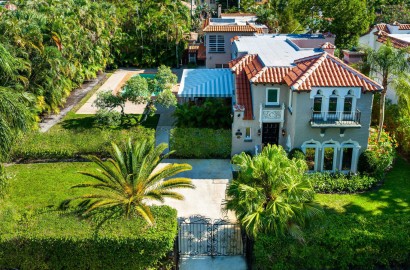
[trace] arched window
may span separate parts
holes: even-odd
[[[343,142],[341,145],[340,169],[340,171],[347,172],[356,172],[357,168],[358,155],[360,147],[360,146],[357,142],[350,140],[349,141]]]
[[[343,120],[353,121],[354,120],[354,116],[356,104],[356,98],[353,91],[351,90],[350,89],[344,99],[343,110]]]
[[[315,97],[314,95],[313,110],[313,116],[314,120],[316,120],[323,119],[324,115],[323,114],[323,103],[324,97],[321,90],[318,90],[316,93]]]
[[[301,147],[305,155],[305,159],[308,166],[308,170],[311,171],[317,171],[319,151],[321,147],[319,142],[312,140],[303,143]]]
[[[336,164],[337,155],[337,151],[340,147],[339,143],[332,140],[325,142],[322,145],[322,160],[321,169],[324,171],[335,171],[337,167]]]

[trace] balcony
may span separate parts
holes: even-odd
[[[360,121],[361,113],[359,110],[353,112],[335,111],[324,112],[318,111],[313,111],[312,109],[311,119],[310,121],[311,127],[320,128],[333,127],[342,128],[357,127],[361,127]]]
[[[284,112],[285,106],[284,104],[276,106],[270,106],[262,104],[260,104],[260,119],[259,119],[261,123],[279,123],[284,121]]]

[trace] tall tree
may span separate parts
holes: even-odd
[[[314,191],[309,181],[304,178],[304,174],[307,168],[306,163],[302,160],[293,159],[289,160],[286,153],[281,146],[269,145],[263,148],[262,153],[252,158],[248,155],[244,153],[233,157],[233,163],[239,166],[240,170],[238,179],[232,181],[227,190],[227,209],[235,211],[237,218],[248,234],[252,237],[256,237],[261,232],[279,235],[289,233],[294,237],[303,241],[302,227],[311,218],[321,215],[322,211],[320,207],[313,201],[314,197]]]
[[[195,188],[190,179],[181,177],[172,177],[184,171],[192,170],[190,164],[168,164],[161,168],[157,168],[161,161],[169,156],[173,152],[163,155],[162,153],[168,146],[162,143],[155,148],[153,142],[141,141],[132,143],[130,139],[122,150],[114,143],[110,158],[106,163],[94,155],[87,158],[96,164],[99,168],[98,172],[79,172],[82,174],[94,178],[95,182],[80,184],[72,188],[91,188],[94,192],[66,201],[62,202],[61,206],[67,206],[71,201],[79,200],[84,215],[99,213],[105,213],[107,219],[117,214],[130,218],[134,216],[140,216],[146,220],[150,225],[154,225],[155,221],[150,209],[150,206],[153,201],[158,201],[163,203],[165,198],[171,198],[179,200],[184,200],[183,196],[173,190],[184,188]]]
[[[378,136],[378,140],[380,140],[382,129],[383,131],[386,98],[386,94],[388,87],[394,79],[400,77],[404,73],[410,69],[407,59],[407,53],[408,53],[406,49],[397,49],[393,47],[389,40],[387,43],[383,45],[377,50],[368,49],[367,61],[371,68],[371,70],[376,76],[380,78],[383,89],[380,96],[380,108]]]

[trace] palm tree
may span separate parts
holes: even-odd
[[[110,217],[118,213],[128,218],[135,216],[141,216],[152,226],[155,222],[150,209],[149,202],[155,201],[164,202],[164,198],[171,198],[180,200],[184,199],[182,195],[174,191],[175,189],[186,188],[195,188],[190,179],[181,177],[173,178],[176,174],[193,169],[189,164],[168,164],[160,169],[156,169],[158,165],[161,161],[169,156],[172,152],[162,155],[163,151],[168,147],[166,144],[160,144],[155,148],[153,143],[146,140],[132,143],[130,139],[122,150],[114,143],[111,155],[113,157],[104,162],[96,156],[88,156],[88,159],[98,165],[99,169],[97,173],[87,172],[79,172],[82,174],[91,177],[98,182],[80,184],[72,187],[75,188],[92,188],[94,192],[63,202],[61,206],[67,205],[71,200],[79,200],[85,215],[97,213],[103,211]]]
[[[228,198],[226,204],[227,209],[235,211],[237,218],[250,237],[255,238],[261,233],[273,233],[277,235],[283,235],[287,233],[298,239],[303,241],[303,236],[301,228],[306,224],[307,220],[322,214],[322,211],[319,205],[313,202],[314,192],[310,182],[304,178],[304,173],[307,168],[306,163],[302,160],[289,160],[285,152],[281,146],[269,145],[264,147],[261,153],[253,158],[246,154],[242,153],[233,157],[233,163],[239,166],[240,170],[238,179],[232,181],[227,190]]]
[[[405,72],[410,69],[409,65],[407,62],[407,51],[403,49],[398,49],[394,48],[389,39],[386,44],[381,46],[379,50],[368,50],[367,61],[371,68],[371,71],[380,76],[382,83],[383,89],[381,93],[380,100],[380,114],[379,119],[378,140],[380,140],[381,133],[383,129],[384,121],[385,106],[385,102],[386,94],[388,86],[394,78],[399,76]]]

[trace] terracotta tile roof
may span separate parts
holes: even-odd
[[[330,87],[334,86],[337,87],[361,87],[365,91],[381,90],[382,86],[349,66],[334,56],[325,52],[326,53],[294,61],[297,65],[288,75],[285,80],[293,89],[302,90],[311,90],[311,86],[324,87]],[[293,74],[297,74],[296,79],[290,85],[287,79],[292,77]]]
[[[253,26],[248,24],[249,25],[207,25],[203,30],[203,32],[250,32],[263,33],[263,31],[261,28],[257,28]]]
[[[399,26],[399,30],[410,30],[410,24],[400,24]]]
[[[386,35],[388,34],[380,33],[380,35],[378,35],[377,41],[381,43],[387,43],[388,40],[390,40],[393,47],[400,49],[406,48],[410,46],[410,43],[393,37]]]
[[[316,55],[297,60],[295,61],[296,65],[285,77],[284,80],[293,90],[306,91],[310,91],[312,87],[361,87],[363,91],[375,91],[382,90],[382,86],[349,66],[334,56],[325,52],[322,54]]]
[[[388,30],[387,24],[383,23],[379,24],[378,25],[377,23],[376,28],[378,31],[382,31],[388,33],[390,33],[389,28]]]
[[[199,60],[206,60],[206,48],[202,42],[201,44],[199,44],[197,56],[198,61]]]
[[[237,105],[244,106],[245,110],[244,115],[244,120],[253,120],[253,114],[252,101],[250,89],[250,84],[247,73],[245,69],[248,65],[250,65],[256,68],[258,65],[259,60],[257,54],[249,54],[242,57],[236,59],[229,62],[229,66],[236,76],[236,99]],[[252,68],[247,68],[248,72],[252,73]]]
[[[284,83],[284,77],[293,69],[290,67],[263,67],[252,79],[251,77],[251,82],[256,83],[254,84],[263,83],[268,83],[277,84]]]

